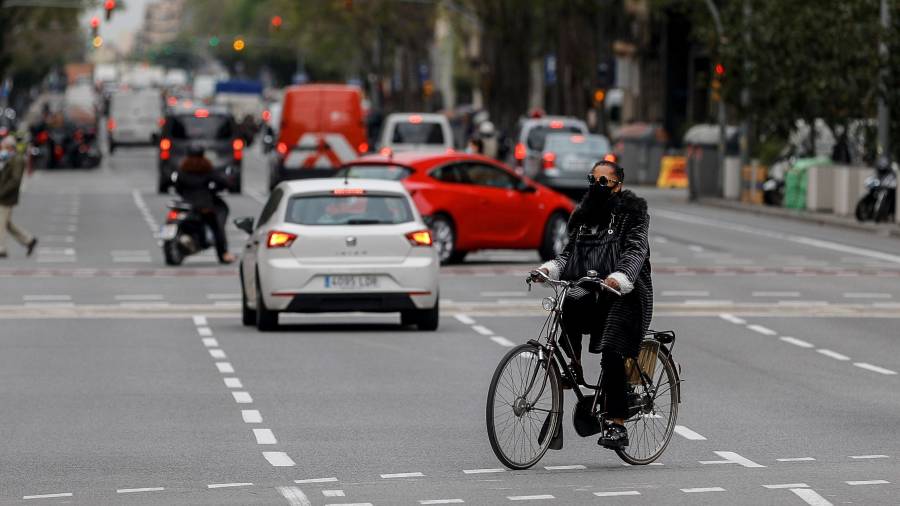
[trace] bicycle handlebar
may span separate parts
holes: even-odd
[[[618,296],[622,295],[620,291],[611,287],[598,277],[585,276],[575,281],[567,281],[555,280],[549,277],[550,276],[538,269],[531,272],[526,281],[529,285],[536,281],[541,283],[545,283],[554,287],[567,288],[585,283],[585,282],[600,286],[604,290],[608,291]]]

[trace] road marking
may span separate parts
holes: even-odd
[[[764,468],[765,466],[754,462],[734,452],[726,451],[715,451],[713,452],[725,460],[718,461],[700,461],[701,464],[725,464],[732,463],[740,465],[744,467],[753,468]]]
[[[544,500],[555,499],[555,496],[548,494],[542,495],[518,496],[508,496],[507,499],[511,501],[518,501],[539,500]]]
[[[475,324],[475,320],[474,320],[470,317],[464,314],[457,314],[453,316],[460,322],[466,325],[471,325]]]
[[[802,483],[793,483],[791,484],[782,484],[764,485],[762,486],[768,489],[780,489],[801,488],[809,488],[808,484]]]
[[[47,494],[29,495],[23,496],[23,500],[36,499],[61,498],[62,497],[71,497],[74,495],[71,493],[53,493],[51,494]]]
[[[683,305],[692,305],[721,306],[730,306],[734,304],[733,300],[724,300],[702,299],[689,299],[683,301]]]
[[[212,358],[219,359],[223,359],[227,358],[227,357],[224,351],[220,349],[210,349],[209,352]]]
[[[316,478],[312,479],[294,480],[294,483],[301,484],[327,483],[333,482],[337,482],[339,478],[333,477],[329,477],[327,478]]]
[[[244,388],[239,378],[233,377],[224,378],[224,382],[227,388]]]
[[[420,477],[424,477],[424,474],[420,472],[410,472],[406,473],[402,473],[382,474],[379,476],[383,479],[405,478]]]
[[[719,315],[720,318],[731,323],[741,325],[747,324],[745,320],[732,315],[730,314],[724,313]]]
[[[490,339],[496,343],[502,346],[507,347],[511,347],[515,345],[516,344],[509,340],[504,337],[498,336],[491,336]]]
[[[420,500],[419,503],[421,505],[427,505],[448,504],[461,504],[465,502],[463,499],[435,499],[433,500]]]
[[[479,292],[482,297],[526,297],[529,295],[525,292],[521,291],[487,291],[483,292]]]
[[[242,418],[245,423],[262,423],[262,418],[260,412],[257,410],[242,410]]]
[[[794,291],[755,291],[750,294],[754,297],[799,297],[801,292]]]
[[[193,321],[196,326],[204,326],[208,325],[207,320],[208,319],[204,316],[197,315],[192,317]]]
[[[295,462],[284,452],[262,452],[264,457],[272,466],[277,467],[288,467],[295,466]]]
[[[241,298],[241,293],[223,293],[221,294],[207,294],[205,298],[212,300],[236,300]]]
[[[166,489],[163,487],[147,487],[143,488],[119,489],[115,491],[120,494],[130,493],[151,492],[159,491],[163,491]]]
[[[211,336],[212,334],[212,330],[208,327],[197,327],[197,331],[200,336]]]
[[[680,296],[691,297],[707,297],[710,295],[710,291],[697,290],[673,290],[669,291],[662,291],[660,295],[664,297],[669,296],[676,297]]]
[[[253,429],[253,433],[255,437],[257,444],[277,444],[277,441],[271,429]]]
[[[693,252],[702,252],[706,250],[701,246],[697,245],[691,245],[687,247],[689,248],[688,249]]]
[[[630,496],[641,495],[639,491],[635,490],[630,490],[626,491],[622,491],[602,492],[596,492],[592,495],[599,497],[607,497],[626,496]]]
[[[797,458],[780,458],[776,459],[777,461],[782,462],[799,462],[814,461],[817,459],[810,457],[799,457]]]
[[[207,337],[202,339],[204,346],[211,348],[216,347],[220,346],[219,345],[216,339],[211,337]]]
[[[793,488],[789,490],[811,506],[832,506],[832,503],[830,502],[813,490],[808,488]]]
[[[790,344],[804,348],[812,348],[815,346],[811,343],[792,337],[784,336],[779,338],[780,340]]]
[[[244,391],[236,391],[232,392],[235,402],[243,404],[246,403],[253,403],[252,398],[248,392]]]
[[[324,497],[345,497],[345,494],[343,490],[322,490],[322,493]]]
[[[42,302],[61,301],[71,301],[72,297],[69,295],[23,295],[22,297],[23,301],[30,302],[36,302],[40,301]]]
[[[216,366],[219,372],[222,373],[233,373],[235,372],[232,366],[229,362],[216,362]]]
[[[754,325],[748,325],[747,328],[761,334],[769,336],[778,334],[773,330],[768,328],[760,325],[752,324]]]
[[[685,493],[696,493],[717,492],[724,492],[726,489],[719,487],[706,487],[704,488],[693,488],[679,489]]]
[[[680,425],[676,425],[674,429],[675,433],[689,440],[706,440],[707,438],[694,431],[690,429],[685,426]]]
[[[330,503],[330,504],[326,506],[373,506],[373,504],[371,503]]]
[[[817,349],[816,351],[821,354],[840,361],[845,361],[850,360],[848,356],[826,349]]]
[[[849,292],[843,294],[843,298],[864,299],[889,299],[893,296],[889,293],[880,293],[858,292]]]
[[[472,328],[474,331],[482,335],[489,336],[493,335],[495,333],[494,332],[487,328],[481,325],[473,325]]]
[[[549,471],[558,470],[583,470],[587,467],[583,465],[561,465],[559,466],[545,466],[544,468]]]
[[[163,295],[157,294],[126,294],[122,295],[117,295],[113,298],[118,301],[159,301],[164,299]]]
[[[861,362],[857,362],[853,365],[860,368],[886,375],[895,375],[898,373],[895,371],[867,363]]]
[[[61,308],[66,307],[70,308],[76,305],[72,302],[25,302],[23,306],[28,307]]]
[[[889,484],[890,482],[886,480],[863,480],[861,481],[848,481],[844,482],[850,485],[854,486],[861,485],[870,485],[885,484]]]
[[[479,474],[500,473],[505,472],[505,469],[499,468],[487,468],[485,469],[475,469],[463,470],[463,474]]]
[[[299,487],[289,487],[282,486],[276,488],[286,500],[287,499],[291,506],[310,506],[311,504],[307,497]]]
[[[222,483],[218,484],[209,484],[206,486],[210,489],[212,489],[238,487],[253,486],[253,483]]]
[[[887,455],[861,455],[859,456],[851,456],[848,458],[855,459],[884,459],[891,458]]]

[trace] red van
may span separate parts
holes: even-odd
[[[282,113],[275,153],[272,161],[269,182],[270,189],[283,180],[330,176],[335,169],[368,151],[367,137],[362,104],[362,92],[358,86],[331,84],[309,84],[289,87],[285,92],[282,104]]]

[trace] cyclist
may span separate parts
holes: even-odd
[[[565,337],[561,339],[562,347],[571,359],[569,366],[578,383],[584,383],[581,363],[582,334],[590,334],[589,353],[601,353],[601,387],[605,394],[605,414],[610,424],[597,443],[609,449],[628,447],[628,435],[624,424],[627,408],[627,392],[625,359],[637,357],[641,341],[649,325],[652,315],[652,288],[648,238],[649,218],[646,201],[628,190],[623,190],[624,168],[611,161],[603,160],[594,165],[588,177],[589,189],[571,216],[568,223],[569,243],[558,257],[542,265],[539,269],[553,279],[575,280],[585,276],[590,269],[596,271],[606,284],[622,293],[621,297],[598,291],[589,292],[580,288],[573,289],[564,303],[562,322]]]

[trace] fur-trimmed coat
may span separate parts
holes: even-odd
[[[653,310],[653,295],[648,234],[649,220],[646,201],[627,189],[619,193],[609,224],[598,227],[601,234],[610,232],[615,244],[611,247],[592,250],[587,259],[583,258],[577,261],[580,265],[569,265],[578,255],[574,254],[579,244],[581,233],[592,227],[587,226],[582,205],[577,206],[568,223],[569,244],[559,256],[544,265],[555,279],[579,278],[585,275],[587,270],[594,269],[619,281],[623,296],[612,300],[600,343],[591,343],[590,351],[594,353],[609,349],[628,357],[637,356],[641,340],[649,327]]]

